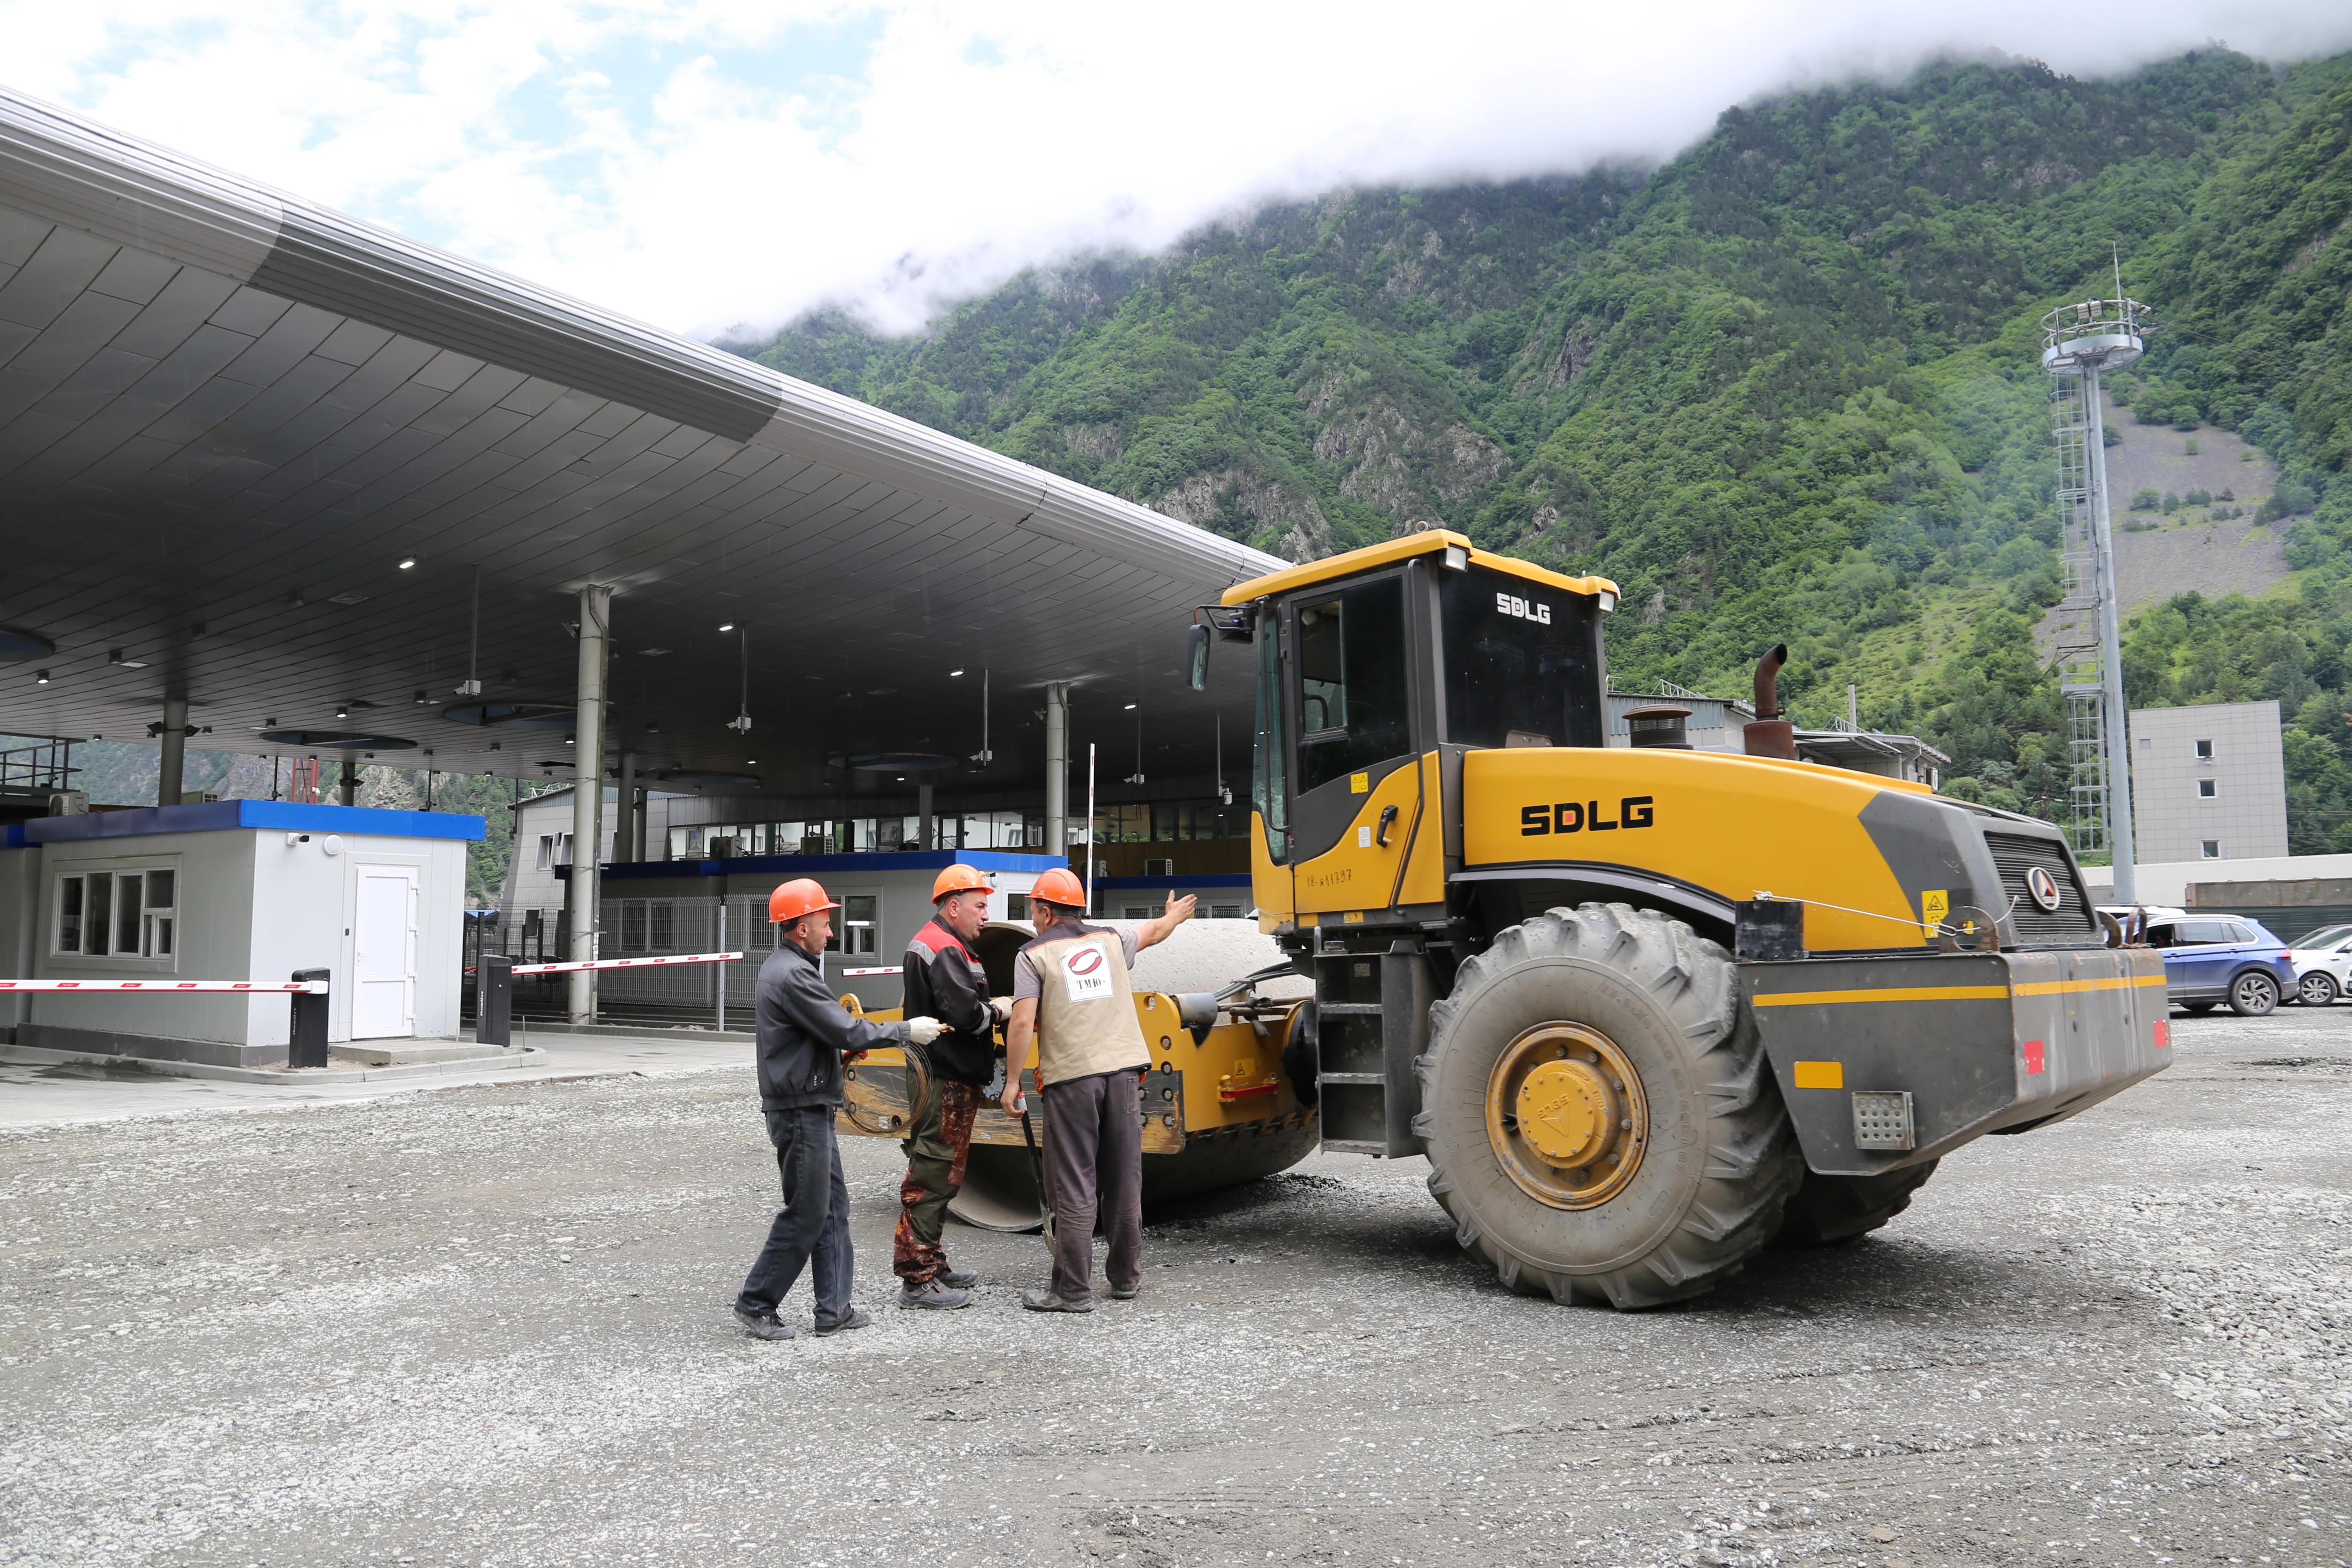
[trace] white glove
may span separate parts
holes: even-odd
[[[988,1005],[996,1022],[1002,1024],[1008,1022],[1013,1006],[1013,997],[992,997],[989,999]]]
[[[943,1031],[942,1026],[937,1019],[927,1016],[919,1016],[906,1020],[909,1038],[916,1046],[928,1046],[939,1037]]]

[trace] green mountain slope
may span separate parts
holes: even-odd
[[[2352,349],[2344,222],[2352,206],[2352,57],[2274,70],[2219,49],[2187,56],[2112,82],[2074,81],[2030,64],[1940,65],[1902,84],[1810,92],[1726,113],[1707,138],[1662,169],[1436,190],[1348,190],[1201,232],[1162,257],[1094,259],[1026,275],[907,339],[880,339],[837,314],[810,319],[748,352],[773,365],[1235,537],[1299,558],[1371,542],[1423,519],[1463,529],[1489,547],[1619,581],[1627,599],[1611,635],[1617,674],[1736,691],[1761,647],[1789,640],[1799,716],[1826,721],[1857,685],[1865,721],[1924,732],[1954,756],[1955,790],[2054,816],[2063,802],[2063,710],[2030,632],[2057,592],[2052,456],[2034,322],[2055,303],[2110,290],[2111,246],[2121,249],[2126,288],[2154,303],[2161,328],[2111,418],[2238,430],[2283,467],[2264,520],[2288,531],[2293,582],[2262,603],[2182,601],[2140,617],[2131,643],[2136,700],[2277,695],[2289,710],[2295,847],[2351,847],[2342,649],[2352,632],[2352,487],[2334,485],[2352,438]]]

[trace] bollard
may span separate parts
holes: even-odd
[[[289,1035],[288,1066],[291,1068],[327,1067],[328,1047],[330,993],[321,991],[314,993],[297,993],[292,994],[292,1022]],[[292,972],[290,978],[297,982],[331,980],[331,971],[322,967]]]
[[[484,953],[478,958],[477,972],[478,985],[476,1042],[505,1047],[511,1044],[512,999],[513,995],[512,959],[506,955]]]

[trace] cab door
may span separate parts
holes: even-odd
[[[1423,807],[1422,736],[1428,731],[1425,652],[1433,644],[1423,572],[1415,562],[1401,568],[1299,594],[1284,607],[1284,633],[1291,654],[1287,693],[1294,715],[1292,845],[1296,908],[1300,916],[1339,913],[1356,918],[1390,908]]]

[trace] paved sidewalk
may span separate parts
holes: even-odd
[[[611,1076],[656,1075],[750,1065],[753,1048],[749,1042],[677,1035],[593,1036],[533,1031],[529,1043],[545,1052],[542,1063],[528,1068],[502,1068],[489,1063],[478,1072],[457,1071],[416,1078],[337,1080],[328,1076],[299,1084],[250,1084],[157,1074],[140,1068],[0,1062],[0,1129],[94,1122],[191,1111],[273,1110],[311,1105],[352,1103],[454,1088],[528,1083]]]

